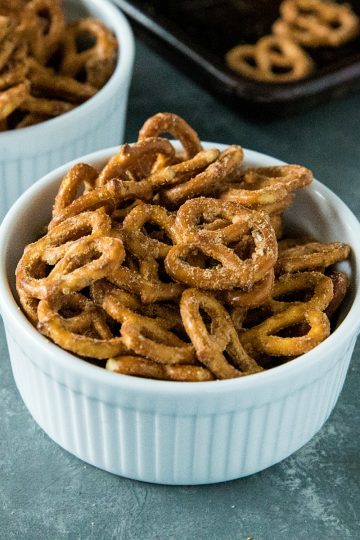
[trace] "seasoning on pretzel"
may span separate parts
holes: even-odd
[[[307,237],[283,237],[282,211],[291,205],[297,191],[312,183],[312,173],[304,167],[289,165],[245,169],[243,162],[243,149],[233,145],[224,151],[202,149],[197,135],[183,119],[166,112],[148,120],[134,145],[126,144],[100,169],[80,162],[74,165],[62,179],[54,202],[51,220],[38,239],[26,247],[16,269],[16,285],[21,306],[29,320],[43,334],[59,346],[79,356],[92,359],[113,373],[178,382],[203,382],[254,375],[290,360],[310,350],[326,338],[336,323],[334,316],[345,297],[349,284],[348,276],[333,266],[348,257],[351,248],[342,242],[322,243]],[[178,153],[169,140],[159,137],[165,131],[178,138],[184,150]]]

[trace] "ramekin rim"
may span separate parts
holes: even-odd
[[[120,85],[130,85],[130,81],[131,68],[135,53],[135,46],[134,37],[130,25],[122,11],[118,8],[109,0],[85,0],[98,6],[99,10],[109,13],[109,18],[113,18],[115,22],[112,28],[120,45],[118,57],[115,69],[107,83],[93,96],[70,111],[35,125],[26,127],[18,130],[8,130],[0,133],[0,144],[6,140],[6,146],[13,141],[15,145],[17,140],[31,135],[38,136],[43,130],[60,128],[67,123],[71,123],[79,121],[83,116],[87,115],[90,111],[106,101],[116,92]]]
[[[0,227],[0,309],[2,303],[6,308],[6,314],[20,331],[26,332],[27,338],[43,349],[48,355],[56,349],[57,355],[51,354],[53,362],[60,364],[72,373],[114,388],[136,391],[153,395],[159,393],[177,395],[205,395],[243,389],[247,389],[253,385],[259,386],[267,385],[275,375],[277,381],[287,377],[290,370],[294,376],[308,369],[308,363],[325,358],[333,351],[333,343],[340,344],[356,336],[360,329],[358,319],[356,315],[360,310],[360,286],[355,294],[354,300],[346,316],[337,329],[323,342],[315,348],[292,361],[269,370],[244,377],[226,380],[203,382],[201,384],[147,379],[143,379],[139,377],[120,376],[91,364],[67,351],[60,348],[38,332],[31,324],[20,309],[11,291],[5,268],[5,257],[4,248],[7,229],[11,230],[11,224],[15,216],[26,204],[27,199],[31,200],[31,195],[41,192],[42,188],[57,177],[62,176],[72,165],[81,161],[91,162],[106,159],[116,152],[119,147],[116,146],[88,154],[65,164],[52,171],[33,184],[14,204],[5,217]],[[315,179],[311,188],[305,188],[324,193],[336,206],[344,217],[344,223],[348,226],[358,227],[360,232],[360,223],[348,206],[329,188]],[[244,148],[245,158],[250,160],[269,159],[274,163],[283,164],[286,163],[268,155]],[[358,262],[354,278],[360,284],[360,249],[355,244],[352,248]],[[204,145],[224,148],[229,145],[203,141]],[[4,322],[8,321],[3,313]]]

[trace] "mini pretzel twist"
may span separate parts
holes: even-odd
[[[174,365],[160,364],[156,362],[136,356],[131,356],[127,355],[109,359],[106,364],[106,368],[110,371],[124,375],[130,375],[147,378],[165,380],[183,382],[204,382],[214,380],[214,377],[209,370],[201,366],[187,365]]]
[[[63,58],[60,70],[62,74],[76,78],[83,70],[86,75],[86,83],[97,88],[101,88],[107,81],[113,72],[117,55],[117,42],[112,32],[105,27],[103,23],[95,19],[89,18],[80,20],[68,25],[63,40]],[[78,44],[83,36],[85,50],[78,50]],[[96,43],[87,47],[86,40],[90,36]]]
[[[330,334],[330,327],[328,318],[323,312],[317,309],[312,309],[305,305],[298,305],[289,308],[268,318],[261,324],[243,332],[239,336],[242,344],[248,353],[256,356],[264,353],[271,356],[297,356],[306,353],[319,344]],[[304,335],[293,337],[282,337],[278,335],[280,331],[298,324],[303,325],[304,321],[309,326],[309,330],[305,331]]]
[[[222,290],[236,287],[249,288],[264,277],[272,269],[277,257],[277,246],[275,234],[266,215],[259,212],[244,209],[244,214],[239,219],[243,218],[242,234],[251,234],[254,242],[254,249],[250,257],[243,260],[230,248],[222,244],[195,238],[189,242],[177,244],[171,248],[165,260],[165,266],[168,273],[174,279],[189,286],[213,290],[215,289]],[[190,265],[189,256],[195,252],[199,252],[216,261],[216,265],[208,268],[202,268]]]
[[[238,171],[242,163],[244,154],[241,147],[234,145],[224,150],[216,160],[209,165],[206,169],[195,176],[184,182],[168,189],[163,190],[160,195],[161,202],[172,207],[176,207],[180,205],[188,199],[209,194],[211,192],[221,189],[226,181],[234,174]]]
[[[63,36],[65,28],[65,20],[60,0],[31,0],[25,4],[20,16],[21,24],[32,54],[40,63],[45,64],[52,55],[56,51]]]
[[[285,36],[268,35],[263,37],[254,45],[239,45],[227,52],[225,58],[229,67],[240,75],[263,82],[276,83],[289,82],[303,78],[311,74],[314,69],[314,64],[310,56],[293,41]]]
[[[283,249],[279,253],[279,257],[276,266],[277,273],[284,273],[308,270],[315,270],[322,267],[327,267],[343,260],[347,259],[350,253],[350,247],[346,244],[339,242],[328,243],[310,242],[305,244]]]
[[[187,289],[182,296],[180,304],[180,309],[185,328],[194,345],[198,359],[219,379],[232,378],[261,371],[262,369],[245,351],[241,345],[229,315],[217,300],[209,294],[195,289]],[[200,312],[200,308],[211,318],[211,327],[209,332]],[[230,364],[224,355],[224,350],[228,353],[234,365]]]
[[[59,295],[40,301],[38,308],[38,327],[39,331],[50,338],[59,346],[81,356],[98,359],[105,359],[129,352],[120,336],[114,336],[107,325],[104,316],[89,299],[78,293],[72,293],[65,295]]]
[[[280,6],[280,10],[281,18],[276,21],[272,28],[273,32],[277,35],[289,38],[306,47],[318,47],[323,46],[338,47],[347,42],[355,38],[359,33],[360,28],[359,23],[359,19],[349,4],[340,4],[327,0],[284,0]]]
[[[139,131],[139,141],[143,141],[150,137],[156,137],[163,133],[168,133],[181,142],[184,150],[184,159],[189,160],[202,150],[202,147],[198,135],[188,123],[184,119],[173,113],[158,113],[147,120]]]

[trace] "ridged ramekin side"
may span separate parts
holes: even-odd
[[[69,127],[61,133],[49,126],[49,130],[44,132],[44,142],[40,145],[35,145],[24,148],[22,144],[17,148],[17,152],[4,152],[4,158],[0,158],[0,182],[1,186],[0,209],[0,223],[6,212],[19,196],[39,178],[55,168],[75,158],[106,147],[120,144],[123,140],[126,111],[128,88],[113,96],[111,100],[97,109],[95,113],[87,118],[86,124],[74,125],[70,122]]]
[[[193,414],[183,414],[180,407],[177,413],[167,414],[152,407],[148,410],[117,405],[111,402],[111,389],[107,400],[90,394],[85,380],[82,391],[76,391],[42,370],[38,362],[34,363],[6,329],[11,361],[15,379],[22,398],[34,418],[47,434],[65,449],[87,462],[116,474],[145,481],[166,484],[198,484],[218,482],[242,477],[264,469],[284,459],[306,443],[321,427],[333,409],[342,387],[355,342],[353,337],[342,350],[333,351],[337,358],[325,374],[295,391],[277,399],[274,384],[274,397],[270,402],[247,408],[238,407],[226,413],[212,414],[197,414],[195,405]],[[204,396],[204,400],[216,400],[222,397]]]

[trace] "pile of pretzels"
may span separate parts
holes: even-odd
[[[330,322],[346,294],[348,279],[345,273],[334,270],[334,265],[348,257],[351,248],[342,242],[322,243],[306,237],[288,238],[283,233],[282,212],[292,204],[296,192],[312,182],[312,171],[297,165],[244,169],[242,147],[233,145],[222,151],[215,148],[203,149],[197,134],[179,115],[160,112],[146,121],[135,144],[126,144],[99,170],[82,162],[73,166],[63,178],[53,206],[52,219],[39,239],[26,247],[16,269],[16,285],[22,308],[33,325],[60,347],[119,374],[177,381],[208,381],[247,376],[289,361],[315,347],[330,334]],[[176,148],[168,139],[159,136],[167,133],[180,142]]]
[[[30,126],[44,121],[69,111],[91,97],[107,82],[114,70],[117,58],[117,41],[113,34],[97,19],[87,18],[71,23],[66,23],[61,0],[0,0],[0,131]]]
[[[360,29],[359,18],[354,12],[349,4],[339,4],[330,0],[283,0],[280,5],[280,16],[272,26],[272,33],[263,37],[254,45],[246,44],[237,45],[225,54],[226,65],[239,74],[259,81],[276,83],[289,82],[309,76],[315,69],[314,61],[305,49],[324,47],[338,47],[355,38],[359,35]]]

